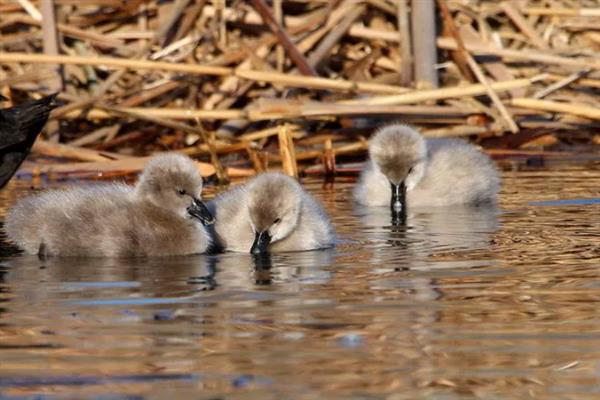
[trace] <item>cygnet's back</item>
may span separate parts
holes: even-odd
[[[19,201],[9,213],[5,223],[5,229],[9,238],[25,251],[32,254],[71,256],[143,256],[189,254],[204,252],[210,243],[209,236],[201,222],[188,216],[186,209],[191,209],[198,199],[201,188],[201,182],[192,161],[183,156],[167,154],[156,158],[149,163],[136,187],[116,183],[49,191]]]
[[[15,205],[7,216],[5,226],[9,238],[19,245],[26,253],[37,254],[41,245],[62,249],[61,255],[74,255],[85,254],[92,255],[112,253],[111,249],[116,249],[121,246],[113,240],[120,240],[121,235],[108,234],[128,225],[130,208],[133,189],[127,185],[114,183],[50,191],[23,199]]]
[[[257,252],[266,251],[275,252],[308,250],[329,247],[333,245],[334,234],[332,226],[325,212],[313,197],[304,190],[296,180],[279,173],[264,173],[245,184],[237,187],[217,197],[209,206],[216,219],[214,228],[218,245],[224,250],[243,252]]]
[[[427,170],[420,182],[412,190],[407,193],[408,202],[416,205],[429,206],[440,206],[458,204],[476,205],[495,201],[500,185],[500,179],[491,159],[472,145],[460,139],[427,139],[428,161]]]

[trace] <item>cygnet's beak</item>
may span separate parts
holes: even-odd
[[[406,187],[403,181],[399,184],[391,183],[392,196],[391,197],[391,204],[392,220],[394,224],[402,224],[406,222],[407,209],[406,204]]]
[[[251,248],[250,253],[255,254],[267,253],[267,248],[270,243],[271,237],[267,230],[262,232],[256,232],[254,241]]]
[[[187,208],[187,212],[193,217],[197,219],[204,225],[212,225],[215,221],[213,216],[203,202],[196,198],[193,199],[192,205]]]

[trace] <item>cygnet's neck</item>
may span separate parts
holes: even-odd
[[[166,213],[172,213],[177,215],[181,214],[170,208],[168,204],[162,204],[153,194],[152,189],[143,187],[136,187],[132,195],[133,197],[133,201],[140,207],[156,209]]]
[[[157,205],[155,201],[153,201],[151,192],[150,188],[148,188],[143,185],[139,185],[135,187],[133,194],[133,200],[141,204],[156,205]]]

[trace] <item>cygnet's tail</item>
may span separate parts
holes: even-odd
[[[40,198],[33,196],[20,200],[8,213],[4,225],[5,232],[8,238],[21,249],[30,254],[37,254],[41,245],[41,236],[42,222],[40,219],[38,203]]]

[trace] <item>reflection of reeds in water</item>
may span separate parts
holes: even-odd
[[[108,390],[163,397],[178,388],[219,396],[242,394],[250,397],[269,398],[312,396],[322,398],[374,397],[379,398],[548,398],[595,394],[598,341],[597,303],[600,296],[600,271],[597,267],[598,206],[534,206],[528,202],[551,199],[596,197],[599,177],[594,171],[560,171],[555,174],[538,172],[506,173],[499,213],[413,211],[407,229],[390,230],[389,222],[353,211],[348,183],[322,189],[320,183],[308,183],[332,215],[342,242],[334,251],[275,254],[257,264],[250,254],[131,260],[47,260],[45,264],[35,258],[5,258],[2,268],[8,271],[0,283],[3,313],[0,317],[0,375],[40,374],[40,360],[52,368],[52,373],[95,376],[131,373],[197,373],[203,377],[189,383],[137,383],[133,385],[108,385]],[[234,387],[231,378],[242,374],[273,379],[268,385],[257,379],[243,389]],[[88,394],[96,388],[42,387],[39,392]],[[118,300],[139,301],[125,304],[77,305],[80,300]],[[213,290],[204,290],[206,282],[189,282],[190,277],[211,277],[217,282]],[[110,287],[82,285],[91,282],[121,282]],[[164,299],[172,303],[152,304],[146,300]],[[169,318],[154,320],[158,311]]]

